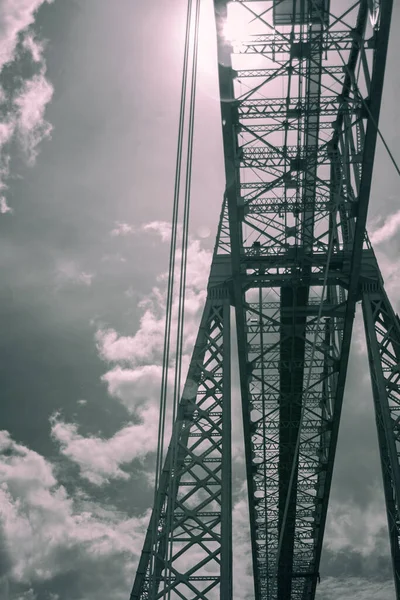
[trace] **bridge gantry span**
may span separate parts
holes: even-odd
[[[238,350],[255,600],[311,600],[315,598],[356,304],[362,302],[384,487],[396,596],[400,600],[400,465],[399,461],[400,407],[400,323],[385,293],[383,281],[366,229],[393,0],[235,0],[214,0],[226,185],[204,312],[155,497],[155,502],[130,600],[186,599],[199,600],[232,600],[231,331],[230,308],[234,307]],[[240,24],[240,39],[227,26],[233,8]]]

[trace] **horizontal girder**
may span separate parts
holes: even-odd
[[[299,33],[295,32],[292,40],[290,35],[282,33],[256,35],[233,46],[233,54],[261,54],[268,57],[271,55],[298,56],[305,56],[310,53],[310,48],[313,42],[312,37],[306,32]],[[333,53],[349,50],[355,40],[365,48],[371,48],[373,45],[373,39],[364,39],[357,37],[357,33],[350,30],[342,31],[327,31],[322,40],[322,47],[324,52],[330,51]],[[293,48],[297,43],[299,46]]]
[[[298,118],[305,115],[316,114],[330,116],[336,116],[340,107],[342,111],[352,114],[360,115],[363,107],[362,103],[359,99],[345,100],[339,96],[325,96],[319,101],[313,98],[310,103],[300,97],[296,97],[290,98],[289,104],[287,98],[265,98],[244,100],[239,102],[237,106],[239,120],[262,118],[268,118],[287,117]]]

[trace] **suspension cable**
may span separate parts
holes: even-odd
[[[186,22],[180,105],[174,188],[173,206],[171,226],[171,240],[170,244],[165,324],[164,335],[161,386],[160,396],[159,419],[154,496],[154,512],[151,535],[150,572],[150,597],[154,600],[157,592],[156,569],[156,557],[158,549],[158,525],[162,506],[158,505],[157,499],[164,459],[164,446],[169,364],[170,358],[171,331],[176,250],[180,194],[180,187],[183,149],[188,75],[188,70],[190,43],[190,27],[192,16],[192,0],[188,0]]]
[[[176,349],[175,353],[176,359],[174,382],[173,405],[172,424],[176,421],[181,392],[183,343],[186,285],[189,232],[192,171],[195,108],[197,77],[198,49],[200,14],[200,0],[195,0],[195,5],[191,76],[191,80],[187,142],[186,171],[183,216],[181,256],[179,279],[179,291],[177,325]],[[179,430],[173,431],[171,461],[169,472],[169,487],[170,492],[167,511],[167,530],[170,534],[166,559],[165,579],[170,585],[164,587],[164,596],[170,600],[172,588],[170,581],[172,573],[173,545],[173,530],[178,481],[178,467],[177,463],[179,448]]]

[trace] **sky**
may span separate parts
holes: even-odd
[[[129,0],[0,0],[0,264],[2,279],[0,290],[0,365],[2,397],[0,408],[0,600],[121,600],[129,597],[151,505],[169,232],[171,214],[183,38],[184,0],[141,2]],[[384,506],[367,362],[361,320],[358,314],[354,334],[317,600],[394,600]],[[223,159],[211,0],[203,0],[196,121],[185,352],[186,365],[199,320],[223,190]],[[380,142],[377,153],[371,199],[369,229],[393,304],[399,312],[400,276],[397,263],[400,247],[399,179]],[[237,396],[234,392],[234,458],[238,476],[234,500],[235,598],[252,599],[250,565],[242,559],[248,543],[245,492],[239,484],[243,464]],[[399,37],[391,33],[380,130],[396,158],[400,162],[400,114],[396,111],[400,94]],[[395,6],[392,33],[400,27],[400,6]]]

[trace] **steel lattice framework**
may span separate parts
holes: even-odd
[[[393,0],[262,0],[235,1],[242,22],[249,22],[247,33],[237,42],[226,35],[229,5],[226,0],[214,0],[218,45],[219,80],[225,163],[226,187],[204,312],[131,596],[131,600],[232,598],[232,536],[230,395],[230,306],[235,309],[244,433],[255,600],[312,600],[315,596],[340,419],[356,302],[362,301],[388,519],[396,593],[400,600],[400,323],[384,291],[382,278],[366,232],[366,224]]]

